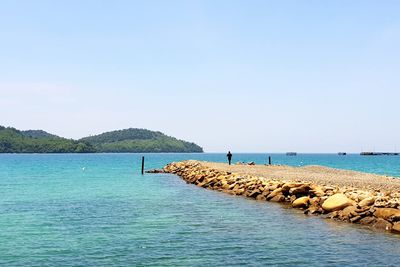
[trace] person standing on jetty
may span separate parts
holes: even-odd
[[[231,165],[232,155],[232,154],[229,150],[227,156],[229,165]]]

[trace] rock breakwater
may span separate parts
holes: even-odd
[[[305,214],[310,214],[321,215],[327,218],[343,221],[351,223],[371,226],[377,229],[400,234],[400,191],[389,191],[377,189],[369,190],[346,186],[339,186],[321,185],[304,181],[295,181],[270,178],[246,174],[237,173],[209,167],[205,162],[195,161],[184,161],[170,164],[164,167],[164,172],[175,174],[181,177],[187,182],[207,189],[216,190],[235,195],[248,197],[261,201],[281,202],[289,204],[294,208],[303,209]]]

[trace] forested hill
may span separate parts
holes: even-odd
[[[95,152],[94,148],[90,145],[82,142],[64,138],[39,130],[20,131],[14,128],[7,128],[0,126],[0,153],[82,153]]]
[[[53,138],[60,138],[60,137],[46,132],[42,130],[27,130],[25,131],[20,131],[24,136],[36,138],[48,138],[46,137]]]
[[[200,153],[204,151],[202,148],[194,143],[188,142],[171,137],[159,132],[152,131],[144,129],[131,128],[129,129],[121,130],[103,133],[103,134],[93,136],[80,139],[80,141],[90,144],[99,152],[179,152],[183,153],[196,152]]]
[[[21,131],[14,128],[0,126],[0,153],[70,153],[121,152],[176,152],[180,153],[199,152],[203,152],[202,148],[195,144],[167,136],[160,132],[156,132],[143,129],[129,129],[109,132],[76,140],[63,138],[46,132],[41,130],[35,130]]]

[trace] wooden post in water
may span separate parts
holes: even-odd
[[[272,165],[271,155],[270,157],[269,155],[269,165]]]
[[[143,175],[144,173],[144,168],[145,158],[143,155],[142,160],[141,174]]]

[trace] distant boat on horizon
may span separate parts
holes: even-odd
[[[297,152],[287,152],[286,155],[289,156],[297,156]]]
[[[340,156],[344,156],[348,154],[345,152],[339,152],[338,155]]]

